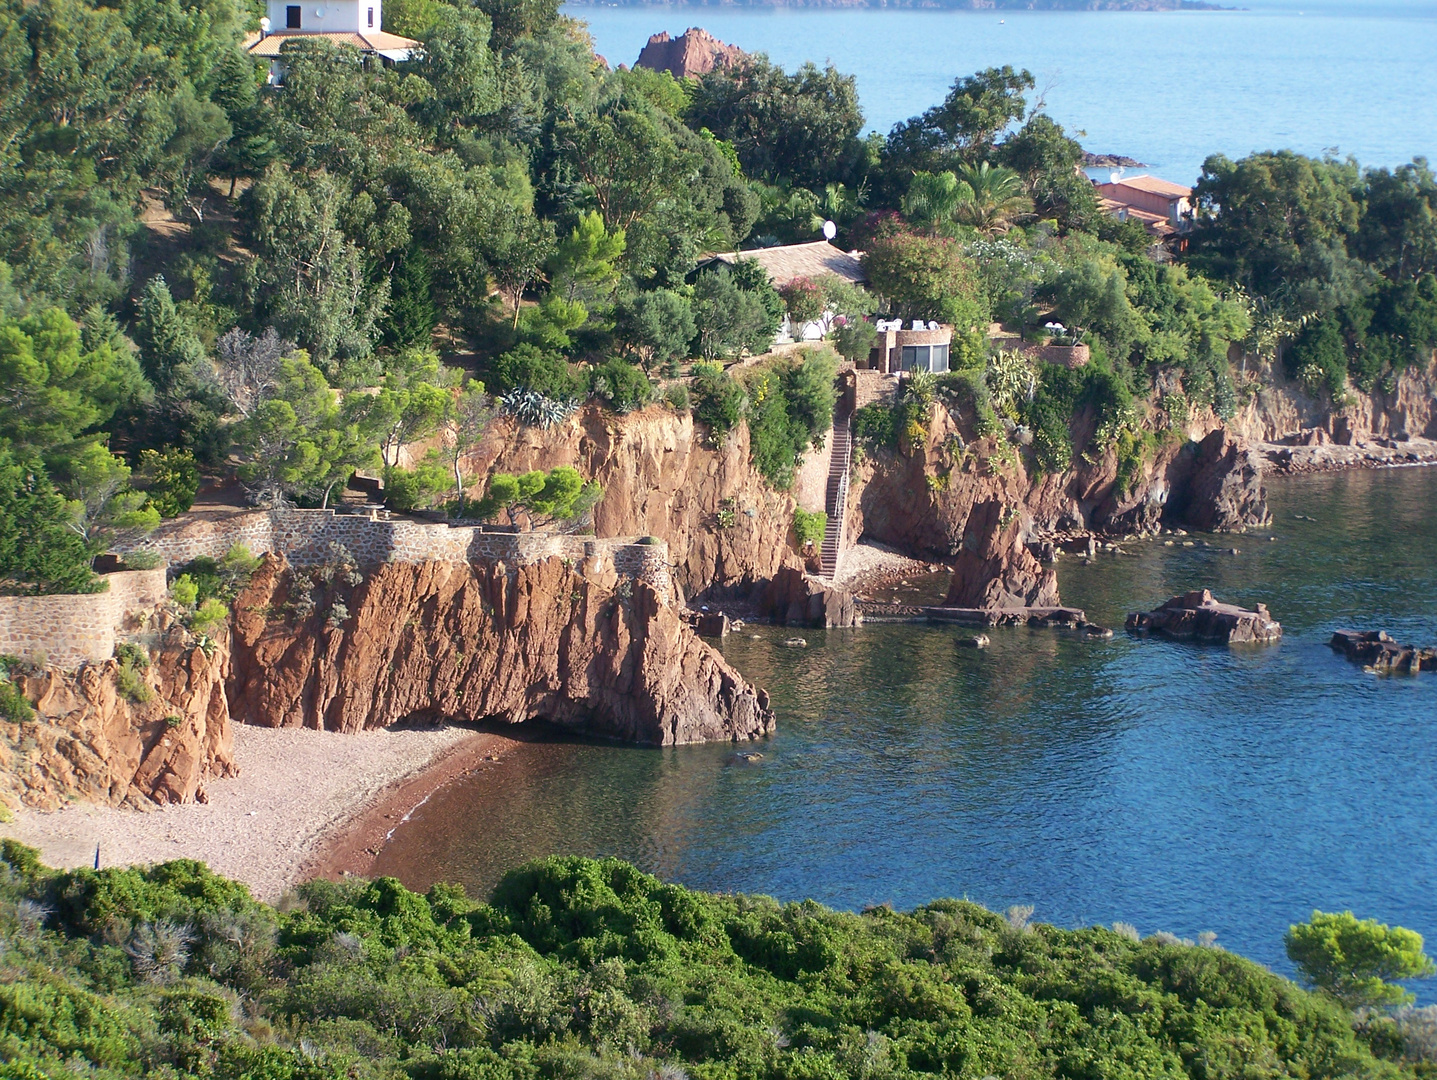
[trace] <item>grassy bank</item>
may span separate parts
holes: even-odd
[[[138,870],[49,872],[28,849],[6,842],[0,883],[0,1077],[401,1077],[490,1080],[682,1079],[885,1080],[928,1074],[958,1077],[1392,1077],[1416,1074],[1373,1053],[1398,1051],[1357,1037],[1348,1012],[1231,952],[1099,928],[1069,931],[999,916],[971,903],[943,900],[903,914],[880,907],[858,915],[760,897],[709,895],[666,884],[621,862],[552,857],[509,873],[486,905],[449,886],[415,895],[391,879],[307,884],[296,899],[273,908],[253,901],[246,889],[187,861]]]

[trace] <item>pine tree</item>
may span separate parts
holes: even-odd
[[[396,267],[391,277],[391,291],[389,307],[383,322],[384,341],[394,349],[412,345],[427,346],[438,319],[438,309],[433,300],[431,270],[427,254],[417,245],[412,245]]]
[[[155,275],[146,285],[140,298],[134,336],[140,348],[141,364],[145,374],[160,395],[168,397],[180,396],[194,382],[196,368],[206,360],[203,346],[190,325],[177,310],[164,276]]]

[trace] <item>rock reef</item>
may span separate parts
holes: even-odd
[[[301,726],[351,733],[407,721],[484,720],[506,724],[541,719],[573,730],[630,742],[664,745],[759,738],[772,732],[775,720],[765,692],[752,687],[682,621],[678,610],[643,580],[621,579],[611,571],[554,558],[516,568],[500,563],[385,564],[351,584],[345,576],[293,572],[279,560],[268,558],[235,604],[234,646],[228,697],[236,720],[269,726]]]
[[[1169,638],[1227,644],[1275,642],[1281,638],[1282,626],[1272,618],[1265,605],[1259,603],[1254,611],[1216,601],[1209,590],[1204,589],[1174,597],[1152,612],[1129,614],[1126,623],[1128,631],[1158,633]]]
[[[1412,645],[1401,645],[1384,631],[1363,631],[1339,630],[1334,633],[1329,643],[1333,649],[1344,654],[1348,659],[1378,671],[1409,674],[1421,671],[1437,671],[1437,647],[1424,648]]]

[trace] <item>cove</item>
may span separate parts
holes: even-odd
[[[1286,631],[1279,646],[1231,650],[1128,637],[1090,643],[1050,631],[996,630],[987,651],[954,648],[954,628],[879,624],[846,631],[804,631],[808,649],[785,648],[792,631],[764,626],[727,639],[723,651],[745,676],[771,691],[780,726],[757,763],[743,763],[728,745],[653,750],[588,743],[531,743],[437,792],[394,832],[372,869],[418,889],[448,879],[484,896],[506,869],[543,854],[615,855],[696,889],[758,892],[852,909],[886,901],[904,909],[940,896],[966,896],[994,908],[1033,903],[1037,919],[1068,926],[1124,921],[1189,937],[1211,929],[1222,945],[1287,972],[1281,933],[1315,908],[1347,909],[1437,937],[1437,756],[1437,676],[1375,677],[1333,653],[1325,643],[1337,627],[1386,628],[1402,640],[1437,644],[1437,469],[1400,469],[1272,479],[1273,529],[1243,536],[1190,538],[1196,546],[1133,545],[1134,555],[1058,564],[1063,597],[1106,626],[1185,589],[1209,586],[1224,600],[1268,603]]]

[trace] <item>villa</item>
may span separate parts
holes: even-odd
[[[715,254],[700,262],[699,271],[719,263],[733,265],[738,259],[753,260],[766,271],[773,286],[778,290],[798,278],[816,280],[826,275],[834,275],[852,284],[862,286],[867,284],[867,276],[857,254],[845,251],[825,239],[813,242]],[[818,318],[794,328],[786,314],[774,344],[819,340],[830,330],[833,314],[826,312]]]
[[[1140,221],[1157,239],[1164,240],[1189,230],[1192,222],[1191,188],[1147,175],[1128,178],[1116,178],[1106,183],[1095,184],[1100,206],[1106,212],[1122,221],[1133,219]]]
[[[248,35],[242,46],[250,55],[271,59],[269,83],[276,86],[283,81],[284,66],[280,58],[283,46],[289,41],[316,38],[355,49],[367,57],[376,57],[382,63],[392,63],[409,59],[422,45],[417,40],[382,31],[382,0],[313,0],[309,4],[291,3],[286,0],[268,0],[267,17],[261,21],[261,31]]]

